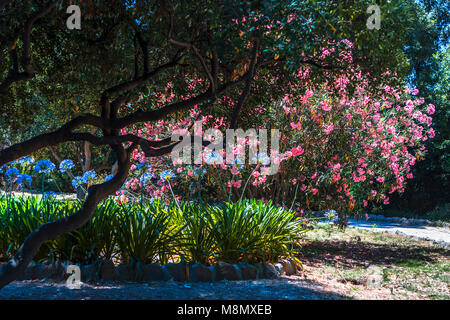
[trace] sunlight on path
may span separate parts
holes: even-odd
[[[402,235],[407,237],[430,241],[439,245],[446,246],[450,246],[450,229],[446,228],[425,226],[403,225],[396,223],[390,223],[375,221],[374,222],[366,221],[349,220],[349,226],[363,229],[367,229],[376,232],[384,232],[394,234]]]

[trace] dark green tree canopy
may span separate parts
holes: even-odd
[[[355,44],[356,62],[375,75],[380,71],[380,66],[403,73],[407,70],[406,57],[402,50],[402,44],[413,27],[412,13],[408,6],[399,1],[380,3],[382,26],[380,30],[367,30],[366,22],[369,15],[366,11],[371,1],[155,1],[80,1],[82,29],[69,30],[66,25],[68,1],[3,1],[0,17],[0,49],[4,58],[0,61],[1,97],[0,111],[4,125],[17,132],[25,125],[29,126],[39,120],[37,127],[46,130],[53,129],[81,113],[95,111],[103,91],[118,84],[138,78],[165,63],[176,61],[174,65],[158,72],[159,76],[142,80],[145,89],[158,89],[164,76],[196,72],[207,80],[212,76],[202,70],[213,63],[212,54],[217,64],[217,78],[225,80],[251,60],[252,50],[246,45],[258,39],[261,66],[273,69],[274,56],[280,56],[277,72],[286,74],[306,63],[319,65],[313,58],[327,41],[347,38]],[[331,55],[323,64],[335,67],[335,56]],[[136,86],[130,93],[135,96],[143,86]]]

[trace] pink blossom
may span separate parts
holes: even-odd
[[[305,96],[308,98],[313,96],[314,94],[314,92],[308,89],[307,89],[305,93]]]
[[[435,132],[433,128],[430,128],[429,132],[429,136],[430,138],[434,138],[435,136]]]
[[[326,111],[330,111],[332,108],[332,106],[327,103],[329,103],[328,100],[324,100],[320,102],[321,105],[323,110]]]
[[[301,130],[302,129],[302,125],[301,122],[296,123],[292,122],[290,124],[293,129]]]
[[[300,147],[302,146],[298,146],[298,147],[291,149],[292,154],[293,156],[297,156],[303,154],[304,152],[304,150]]]
[[[328,135],[334,130],[334,126],[333,123],[329,124],[325,129],[326,130],[324,130],[327,135]]]

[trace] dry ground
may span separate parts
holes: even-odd
[[[322,285],[325,289],[350,298],[361,299],[450,299],[450,249],[435,245],[427,241],[411,239],[402,236],[382,233],[376,233],[366,230],[348,228],[344,231],[340,231],[329,225],[317,225],[315,229],[307,234],[300,259],[304,265],[303,275],[304,279]]]

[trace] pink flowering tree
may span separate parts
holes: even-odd
[[[279,200],[289,198],[299,202],[299,209],[319,209],[333,208],[343,213],[362,213],[370,202],[388,204],[390,195],[395,192],[403,192],[408,179],[412,179],[411,167],[425,156],[425,141],[435,136],[431,116],[434,112],[434,106],[425,104],[424,99],[417,97],[418,91],[402,86],[393,87],[383,84],[383,79],[395,76],[387,70],[376,84],[371,76],[355,68],[319,86],[310,83],[286,94],[274,116],[269,111],[267,115],[273,120],[273,125],[284,129],[282,138],[285,151],[281,157],[280,178],[275,176],[268,181],[267,192],[281,196]],[[299,71],[299,77],[307,81],[308,68]]]
[[[159,178],[158,173],[171,167],[179,177],[171,183],[176,186],[178,196],[185,199],[196,198],[192,191],[209,195],[211,199],[238,199],[242,196],[270,199],[299,211],[308,210],[336,209],[343,213],[363,213],[369,203],[388,204],[391,193],[404,191],[407,180],[412,178],[411,167],[425,155],[425,140],[434,137],[431,116],[434,112],[434,106],[425,104],[424,99],[417,97],[418,92],[401,85],[392,86],[388,84],[396,75],[386,71],[376,79],[356,66],[345,72],[322,72],[327,81],[317,84],[312,75],[312,66],[303,66],[295,72],[295,77],[283,91],[283,95],[277,100],[258,106],[248,106],[249,116],[244,124],[248,127],[281,129],[281,150],[267,152],[272,161],[280,165],[279,173],[265,176],[262,170],[265,165],[232,164],[220,163],[211,165],[205,160],[202,164],[195,166],[173,163],[170,157],[146,159],[144,153],[135,152],[133,156],[137,166],[142,167],[142,163],[149,163],[155,183],[145,184],[137,177],[132,178],[126,186],[134,191],[143,189],[152,197],[164,197],[171,199],[168,184]],[[195,120],[201,120],[205,128],[226,129],[228,119],[202,113],[194,107],[186,118],[147,125],[138,129],[138,136],[164,135],[176,129],[183,128],[187,133]],[[323,61],[332,53],[338,53],[337,64],[352,62],[353,43],[347,40],[334,43],[329,41],[315,61]],[[164,93],[152,97],[158,101],[176,96],[169,83]],[[236,104],[227,95],[215,102],[230,110]],[[193,92],[203,83],[199,78],[195,81],[185,78]],[[245,139],[240,145],[250,144],[250,139]],[[225,159],[226,155],[221,153],[220,158]]]

